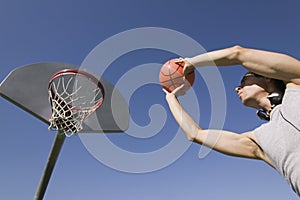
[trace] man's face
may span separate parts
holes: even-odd
[[[243,104],[250,107],[259,108],[259,106],[258,104],[261,97],[262,99],[262,94],[264,94],[266,93],[265,89],[266,85],[265,78],[261,76],[258,76],[254,74],[246,74],[243,78],[241,82],[241,85],[236,88],[236,91]]]

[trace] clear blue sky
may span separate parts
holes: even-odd
[[[102,1],[90,0],[86,1],[80,0],[45,1],[31,0],[26,1],[16,0],[0,0],[0,82],[13,68],[32,63],[49,61],[70,63],[79,66],[93,49],[103,41],[117,34],[134,28],[151,27],[160,27],[180,32],[195,40],[208,51],[238,44],[248,47],[259,48],[282,52],[299,58],[300,52],[299,37],[300,33],[299,18],[300,0],[273,1],[203,0],[170,1],[154,0],[150,1],[130,0],[126,1],[118,0]],[[192,200],[196,199],[223,200],[267,200],[298,199],[282,177],[274,170],[262,162],[226,156],[212,151],[202,159],[198,156],[200,145],[193,144],[175,161],[162,169],[146,173],[128,173],[111,168],[94,158],[87,150],[78,136],[66,139],[44,199],[71,199],[75,200],[88,199],[121,199],[128,200],[137,199],[150,200],[155,199]],[[32,199],[41,176],[54,138],[54,133],[48,131],[46,125],[0,97],[1,121],[0,159],[0,199]],[[152,104],[161,104],[166,110],[167,120],[160,132],[155,135],[147,137],[148,132],[139,132],[146,137],[131,137],[131,133],[113,134],[107,137],[116,145],[130,152],[145,153],[158,150],[168,143],[178,131],[178,127],[171,117],[164,100],[164,96],[157,84],[148,84],[138,89],[133,95],[129,103],[133,120],[140,126],[145,126],[150,122],[148,111]],[[225,129],[240,133],[255,128],[262,123],[255,115],[255,110],[243,107],[233,89],[239,83],[240,77],[246,71],[240,66],[220,68],[227,94]],[[134,51],[122,56],[115,61],[105,75],[114,83],[124,74],[138,65],[150,63],[162,63],[175,55],[162,51],[146,49],[139,51]],[[200,104],[200,124],[206,127],[210,121],[210,103],[206,89],[202,87],[201,76],[197,73],[194,89]],[[129,161],[122,157],[120,163]],[[153,71],[159,70],[156,64]],[[109,151],[104,154],[111,156]]]

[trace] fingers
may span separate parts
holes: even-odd
[[[184,67],[183,71],[185,78],[191,73],[194,71],[194,67],[191,65],[186,64]]]
[[[184,58],[180,57],[179,58],[175,58],[174,61],[176,63],[180,63],[185,61]]]
[[[175,93],[181,90],[182,90],[185,85],[184,82],[183,84],[173,90],[172,93]]]
[[[184,88],[185,86],[185,84],[182,84],[182,85],[176,88],[171,92],[170,92],[163,88],[162,90],[166,95],[167,96],[174,96],[172,95],[177,96],[181,96],[185,94]]]
[[[165,89],[163,87],[162,91],[166,94],[169,94],[169,92]]]
[[[172,91],[172,95],[173,94],[176,96],[183,96],[185,93],[185,89],[184,91],[185,85],[185,83],[182,84],[182,85],[176,88]]]
[[[193,64],[191,64],[188,60],[181,57],[174,59],[174,62],[178,64],[180,63],[184,63],[183,70],[184,76],[186,76],[190,73],[194,71],[195,67],[194,68]]]

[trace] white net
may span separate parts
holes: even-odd
[[[54,130],[58,130],[64,133],[68,137],[69,137],[76,133],[80,132],[83,128],[83,121],[95,111],[98,107],[97,105],[102,102],[104,97],[103,92],[99,86],[93,81],[89,78],[85,76],[80,74],[73,73],[71,74],[66,74],[59,76],[52,81],[50,85],[49,92],[49,97],[52,108],[52,115],[50,121],[49,119],[50,124],[49,129]]]

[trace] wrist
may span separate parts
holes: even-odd
[[[177,99],[176,95],[172,93],[168,93],[166,96],[166,100],[169,102],[174,100],[178,100]]]
[[[192,69],[196,68],[197,66],[195,60],[192,58],[186,57],[185,59],[184,57],[185,64],[187,68]]]

